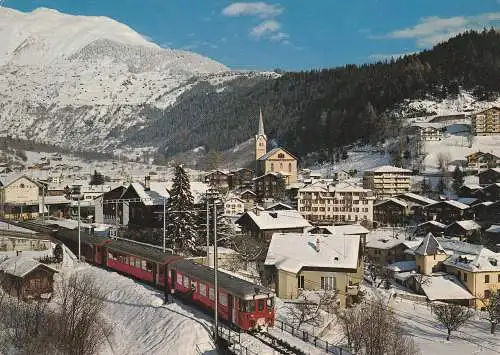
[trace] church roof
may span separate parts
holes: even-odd
[[[285,149],[283,148],[277,147],[268,152],[259,158],[257,159],[260,161],[266,160],[276,153],[281,150],[285,152],[290,155],[290,156],[296,160],[297,160],[295,156],[294,156]]]
[[[263,119],[262,109],[260,109],[259,117],[259,121],[258,134],[256,135],[261,136],[265,136],[264,126]]]
[[[444,249],[436,239],[433,235],[432,233],[428,233],[419,246],[416,248],[415,253],[417,255],[434,255],[438,253],[439,252],[444,252]]]

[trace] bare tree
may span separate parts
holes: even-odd
[[[368,271],[372,286],[379,288],[383,283],[385,289],[389,289],[393,276],[393,272],[385,265],[379,263],[374,260],[369,260]]]
[[[415,283],[415,291],[420,294],[423,294],[423,286],[427,286],[430,285],[430,277],[419,273],[412,276]]]
[[[349,350],[354,354],[361,355],[377,355],[381,354],[402,355],[414,355],[419,353],[418,348],[410,337],[404,333],[403,328],[390,310],[385,305],[381,299],[374,301],[366,301],[354,308],[337,311],[337,317],[342,327],[347,340]]]
[[[312,293],[304,293],[300,294],[296,303],[292,304],[288,308],[289,314],[292,320],[292,323],[300,329],[302,325],[307,324],[314,326],[319,326],[321,323],[320,310],[325,307],[331,307],[335,300],[335,293],[328,291],[323,291],[320,293],[316,293],[317,299],[312,299],[314,298]]]
[[[490,333],[493,334],[495,333],[496,327],[500,319],[500,295],[494,290],[490,290],[491,298],[484,298],[480,299],[485,306],[485,314],[484,318],[490,323]]]
[[[59,309],[57,323],[58,331],[61,335],[60,340],[60,347],[66,352],[80,355],[95,354],[100,346],[111,335],[111,329],[103,318],[102,313],[104,306],[104,294],[97,286],[95,282],[90,276],[86,275],[81,276],[74,274],[68,278],[63,280],[56,291]]]
[[[468,308],[461,306],[453,304],[441,303],[431,303],[431,309],[435,317],[442,325],[446,327],[447,331],[447,340],[450,341],[451,332],[457,330],[467,322],[474,314],[472,310]]]
[[[257,239],[248,234],[244,233],[235,233],[230,240],[230,244],[235,251],[238,252],[243,262],[251,262],[260,260],[264,257],[267,250],[267,246],[266,242]]]

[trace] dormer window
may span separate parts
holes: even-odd
[[[279,153],[278,156],[279,159],[284,159],[285,157],[284,153]]]

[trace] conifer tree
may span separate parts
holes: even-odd
[[[195,250],[197,234],[196,222],[196,213],[194,209],[194,199],[191,191],[189,178],[185,170],[182,165],[178,165],[175,170],[172,189],[170,191],[170,197],[167,204],[167,211],[168,233],[174,250],[179,249],[184,252],[191,253]]]
[[[454,179],[452,186],[455,191],[458,192],[459,188],[463,185],[464,181],[464,176],[462,171],[459,167],[458,165],[457,165],[454,171],[453,176],[453,181]]]

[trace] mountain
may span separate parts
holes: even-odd
[[[263,108],[266,131],[272,145],[281,144],[302,159],[309,156],[317,160],[333,160],[344,146],[357,141],[364,143],[375,143],[386,138],[399,135],[403,117],[447,113],[451,111],[471,111],[493,104],[499,104],[500,60],[500,34],[494,30],[486,30],[482,32],[466,32],[423,52],[384,62],[360,65],[348,65],[336,68],[303,72],[288,72],[270,80],[260,77],[252,79],[242,78],[226,83],[223,90],[201,82],[180,96],[174,105],[166,110],[145,108],[144,114],[149,118],[149,125],[140,131],[131,133],[127,140],[131,145],[146,141],[158,147],[160,153],[170,155],[204,146],[206,151],[224,151],[252,137],[257,129],[258,106]]]
[[[77,148],[103,149],[115,146],[121,142],[121,135],[128,129],[146,124],[148,118],[140,114],[144,106],[164,108],[175,102],[176,97],[199,80],[217,80],[231,74],[226,66],[192,52],[162,48],[148,40],[127,26],[108,18],[102,17],[74,16],[43,8],[27,14],[0,6],[0,102],[0,123],[3,134]]]

